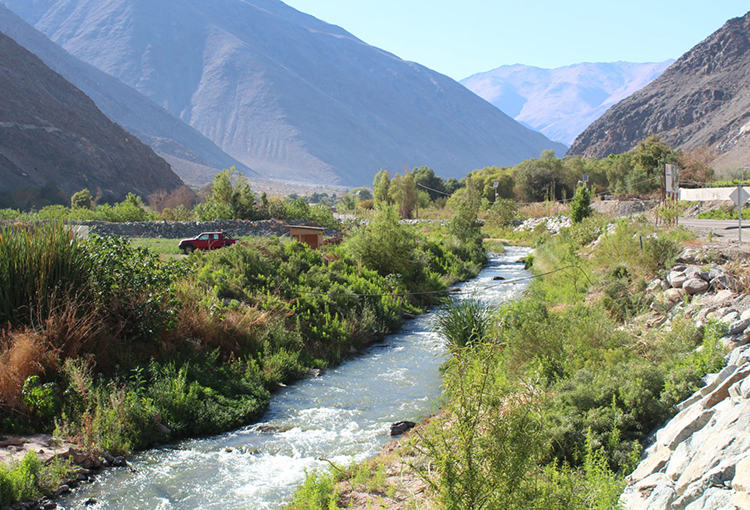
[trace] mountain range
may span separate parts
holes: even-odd
[[[0,3],[0,30],[40,58],[48,66],[87,94],[106,115],[150,146],[171,165],[173,169],[187,183],[196,185],[205,184],[219,170],[234,166],[249,175],[253,175],[252,171],[219,149],[214,143],[134,89],[93,66],[74,57],[5,7]]]
[[[577,137],[567,154],[601,157],[630,150],[640,141],[653,134],[658,135],[671,146],[683,149],[708,147],[720,154],[714,165],[717,169],[745,166],[750,156],[750,66],[750,12],[743,17],[731,19],[722,27],[683,55],[658,78],[642,89],[615,105]]]
[[[613,105],[639,90],[658,77],[674,60],[669,60],[658,63],[631,63],[625,62],[603,63],[582,63],[551,69],[547,69],[518,64],[502,66],[490,71],[476,74],[460,81],[468,88],[526,126],[541,132],[550,139],[570,145],[581,132]]]
[[[302,13],[277,0],[45,0],[2,0],[9,8],[71,54],[127,84],[197,130],[235,160],[266,176],[313,182],[352,185],[368,184],[381,167],[399,171],[405,166],[429,165],[442,177],[461,177],[471,170],[489,165],[511,165],[551,148],[561,154],[567,148],[518,123],[452,79],[367,44],[342,29]],[[134,131],[156,137],[161,135],[133,127]]]
[[[170,191],[184,184],[172,171],[169,165],[149,147],[106,117],[85,94],[47,66],[37,57],[4,34],[0,33],[0,89],[2,93],[0,104],[0,191],[6,192],[25,187],[44,187],[54,182],[60,189],[69,194],[86,187],[95,192],[99,189],[106,198],[122,199],[130,191],[145,196],[160,190]]]

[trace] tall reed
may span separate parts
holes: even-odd
[[[10,325],[14,326],[29,325],[36,319],[44,319],[56,300],[63,300],[84,294],[92,267],[86,251],[82,244],[66,227],[61,221],[38,224],[20,224],[0,227],[0,326]]]

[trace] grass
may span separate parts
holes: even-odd
[[[69,463],[59,459],[46,464],[41,461],[36,453],[32,451],[27,453],[21,460],[7,465],[0,464],[0,505],[10,505],[21,502],[31,501],[53,492],[59,486],[59,481],[70,475],[73,471]]]

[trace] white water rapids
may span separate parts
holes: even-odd
[[[322,457],[339,464],[347,464],[377,455],[382,446],[391,439],[388,434],[389,424],[402,420],[418,420],[435,411],[441,390],[440,365],[445,361],[446,350],[441,340],[430,331],[437,309],[408,322],[398,333],[389,336],[381,343],[370,347],[360,356],[326,372],[322,377],[303,380],[272,395],[269,409],[259,423],[217,436],[185,441],[172,446],[143,452],[130,459],[131,468],[115,468],[102,473],[96,482],[77,489],[73,495],[57,501],[61,509],[174,510],[254,510],[279,509],[289,502],[296,488],[304,479],[306,470],[329,467]],[[527,282],[495,281],[493,277],[500,276],[510,280],[529,276],[519,259],[529,253],[529,249],[510,247],[504,254],[492,256],[489,263],[477,277],[461,285],[462,292],[456,299],[472,296],[494,305],[516,298],[527,286]],[[84,506],[89,497],[95,499],[97,504]]]

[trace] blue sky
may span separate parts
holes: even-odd
[[[678,57],[719,28],[730,18],[744,15],[750,8],[750,4],[736,0],[649,0],[612,1],[602,0],[514,0],[283,0],[292,7],[344,28],[366,42],[391,52],[402,58],[418,62],[458,80],[502,65],[518,63],[548,68],[583,62],[654,62]]]

